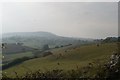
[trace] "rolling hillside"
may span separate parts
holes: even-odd
[[[17,53],[15,54],[25,52],[27,51],[31,51],[35,49],[25,46],[24,46],[20,43],[9,43],[11,44],[7,43],[3,43],[2,53],[3,55],[6,54],[13,54]]]
[[[91,45],[80,46],[74,47],[68,47],[55,49],[54,48],[51,52],[54,54],[46,57],[32,59],[24,62],[20,64],[7,69],[2,72],[6,72],[6,74],[10,76],[14,76],[16,74],[13,72],[17,72],[19,74],[17,75],[22,75],[28,71],[33,71],[33,72],[39,69],[43,71],[55,69],[62,69],[66,70],[75,69],[78,67],[83,67],[87,65],[88,63],[93,62],[103,62],[107,60],[108,60],[108,59],[112,53],[112,52],[117,50],[117,44],[115,43],[103,43],[105,44],[100,44],[100,46],[99,47],[93,44]]]
[[[91,39],[77,38],[64,37],[56,35],[52,33],[46,32],[17,32],[15,33],[9,33],[3,34],[2,42],[5,43],[22,43],[26,46],[37,48],[40,48],[38,49],[42,48],[43,45],[48,44],[50,48],[51,47],[52,48],[59,45],[75,44],[86,44],[94,40]]]

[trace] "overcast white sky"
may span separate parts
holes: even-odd
[[[104,38],[110,36],[117,36],[118,34],[118,3],[112,2],[45,2],[47,3],[41,2],[9,2],[11,3],[7,2],[2,4],[2,31],[3,33],[14,32],[26,32],[41,31],[45,31],[54,33],[58,35],[64,36],[75,37],[94,38]]]

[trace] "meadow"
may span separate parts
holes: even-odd
[[[117,43],[103,43],[98,46],[95,44],[86,45],[80,46],[81,45],[77,46],[72,46],[59,48],[53,49],[50,51],[54,54],[44,57],[32,59],[25,61],[22,63],[18,65],[16,65],[7,69],[3,70],[3,73],[10,77],[15,77],[16,75],[15,73],[17,72],[18,75],[21,76],[25,74],[25,73],[29,71],[34,72],[38,70],[40,70],[44,72],[49,71],[56,69],[61,69],[65,71],[72,70],[72,69],[74,70],[78,68],[81,68],[86,66],[90,63],[99,63],[103,64],[108,61],[110,57],[113,53],[113,51],[117,51],[118,45],[117,47]]]
[[[18,58],[27,57],[32,57],[33,56],[32,52],[28,51],[30,52],[25,52],[14,54],[5,54],[1,56],[5,56],[4,57],[3,61],[11,61]]]

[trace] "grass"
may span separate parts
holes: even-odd
[[[53,54],[54,55],[52,55],[45,57],[33,59],[26,61],[19,65],[15,66],[14,66],[3,71],[4,73],[5,71],[7,76],[8,74],[10,77],[14,77],[15,75],[14,71],[15,72],[17,72],[19,76],[22,75],[23,75],[28,71],[33,71],[33,72],[38,70],[39,69],[43,71],[56,69],[60,69],[67,70],[76,69],[78,67],[80,68],[85,66],[89,63],[91,62],[95,62],[99,61],[99,60],[104,62],[105,61],[109,58],[113,51],[116,51],[117,47],[117,44],[115,43],[108,43],[104,44],[101,44],[98,48],[96,45],[92,45],[80,46],[76,48],[73,47],[69,48],[61,48],[52,50]],[[59,55],[59,54],[63,54],[62,55],[60,58]],[[67,53],[66,51],[67,49]],[[57,58],[58,56],[59,58]],[[58,64],[59,62],[59,66]]]
[[[0,68],[2,65],[2,53],[0,51]],[[1,67],[0,70],[1,71]],[[1,75],[1,72],[0,73]]]
[[[12,54],[6,55],[5,53],[3,61],[9,61],[19,58],[25,57],[29,57],[33,56],[32,52],[26,52],[22,53]]]
[[[0,52],[0,60],[2,60],[2,52]]]

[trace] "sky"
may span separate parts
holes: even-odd
[[[2,4],[2,33],[17,32],[31,32],[42,31],[51,32],[58,35],[62,36],[73,37],[92,38],[103,38],[111,36],[117,36],[118,34],[118,3],[116,2],[6,2]]]

